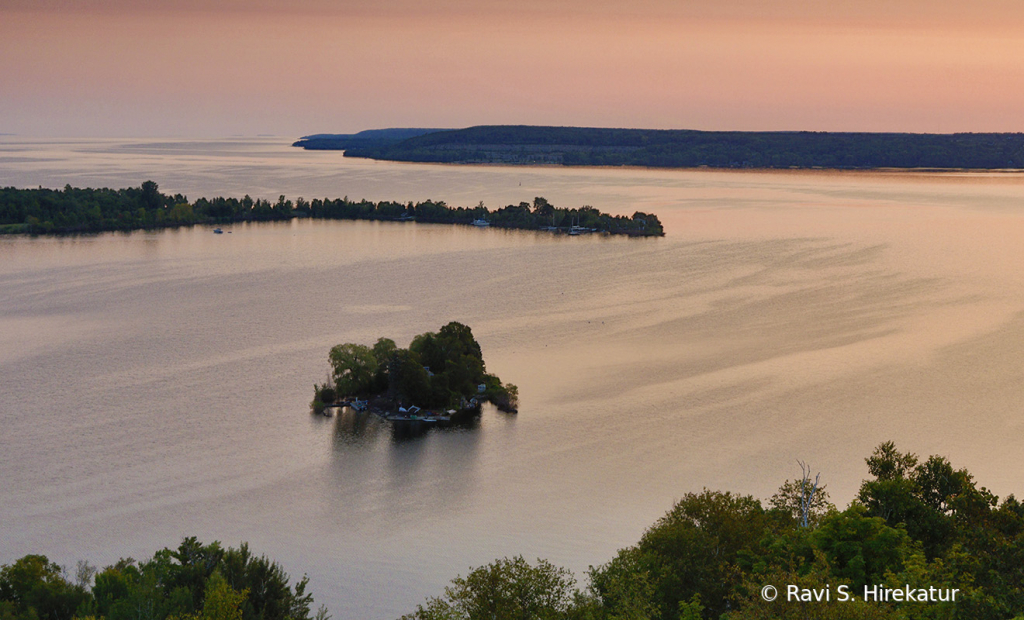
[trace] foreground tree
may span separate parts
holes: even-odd
[[[203,544],[193,537],[182,541],[178,548],[159,550],[151,559],[141,562],[131,559],[123,559],[95,574],[90,592],[88,585],[91,570],[80,570],[80,583],[72,584],[65,577],[61,567],[38,555],[29,555],[0,568],[0,619],[5,620],[179,620],[313,620],[327,620],[324,610],[311,617],[312,597],[305,591],[307,582],[304,578],[291,587],[288,576],[276,562],[251,554],[247,546],[224,549],[217,543]]]
[[[729,609],[731,596],[742,580],[741,558],[756,552],[769,522],[760,502],[752,497],[705,490],[700,493],[688,493],[671,510],[646,532],[637,546],[621,551],[614,561],[592,572],[592,582],[600,598],[616,609],[629,610],[625,617],[644,617],[640,611],[654,619],[677,620],[682,606],[698,600],[705,617],[716,618]],[[648,596],[648,604],[644,604],[640,596]]]
[[[0,567],[0,617],[13,620],[71,620],[76,614],[91,598],[88,592],[82,585],[72,584],[64,576],[62,568],[41,555],[27,555],[11,564]]]
[[[816,488],[805,466],[803,480],[784,483],[766,511],[753,497],[706,490],[688,494],[645,533],[637,545],[621,550],[612,561],[590,570],[587,589],[570,596],[564,588],[558,591],[559,605],[548,606],[548,616],[570,620],[898,620],[1024,620],[1024,505],[1011,496],[1000,503],[966,471],[935,455],[923,461],[887,441],[866,460],[871,478],[865,481],[858,497],[842,512],[828,504],[821,485]],[[500,605],[515,606],[504,597],[514,591],[501,576],[500,562],[455,581],[444,597],[432,599],[405,620],[503,618]],[[863,600],[864,586],[944,591],[931,601]],[[777,588],[778,597],[768,601],[761,591],[766,584]],[[857,599],[840,601],[839,586],[845,586]],[[802,589],[795,600],[787,600],[787,585]],[[799,598],[829,591],[829,599]]]
[[[562,620],[572,611],[575,595],[575,582],[568,570],[557,567],[544,560],[538,560],[537,565],[531,565],[520,556],[501,559],[473,570],[465,577],[457,577],[445,591],[444,596],[430,599],[413,613],[403,616],[403,620]]]

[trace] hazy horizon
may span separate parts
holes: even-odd
[[[1024,92],[1014,86],[1024,79],[1024,32],[1012,26],[1024,15],[1024,6],[1007,0],[985,0],[967,9],[955,2],[842,2],[826,4],[788,0],[767,5],[747,0],[672,3],[656,0],[626,5],[608,2],[524,2],[513,6],[493,1],[446,0],[425,5],[407,0],[328,2],[150,0],[142,4],[125,0],[0,0],[0,134],[49,137],[213,137],[266,134],[291,138],[314,133],[347,133],[383,127],[456,127],[513,124],[715,130],[887,131],[927,133],[1020,131]]]

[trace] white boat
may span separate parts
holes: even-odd
[[[480,218],[482,219],[476,219],[471,223],[475,226],[482,227],[486,227],[490,226],[490,224],[487,220]]]
[[[590,232],[593,230],[580,226],[580,218],[576,218],[575,222],[573,222],[568,230],[568,235],[575,236]]]

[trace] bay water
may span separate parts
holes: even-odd
[[[293,578],[308,574],[314,595],[338,620],[396,618],[470,568],[504,556],[542,557],[583,574],[632,543],[683,494],[707,487],[769,498],[783,481],[799,476],[798,458],[820,473],[834,502],[845,507],[867,474],[863,459],[883,440],[923,456],[942,453],[1000,496],[1024,491],[1020,444],[1024,421],[1024,177],[1016,173],[735,171],[421,165],[346,159],[337,152],[302,152],[278,137],[207,140],[42,140],[0,136],[0,186],[128,187],[152,178],[164,192],[198,196],[341,197],[499,206],[543,196],[560,208],[589,205],[611,213],[656,212],[666,227],[664,239],[632,239],[409,223],[300,220],[229,225],[222,236],[205,227],[61,237],[0,237],[0,564],[37,552],[70,567],[81,558],[103,565],[124,557],[144,558],[191,535],[233,546],[242,541],[282,563]],[[308,412],[313,383],[325,380],[330,346],[392,337],[401,345],[454,319],[472,326],[490,371],[520,387],[519,415],[485,409],[476,427],[407,436],[368,416],[317,417]]]

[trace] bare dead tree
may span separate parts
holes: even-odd
[[[810,466],[803,461],[797,460],[802,472],[801,487],[801,494],[800,517],[802,527],[808,527],[809,517],[814,497],[819,488],[820,472],[815,475],[813,486],[810,481],[811,471]]]

